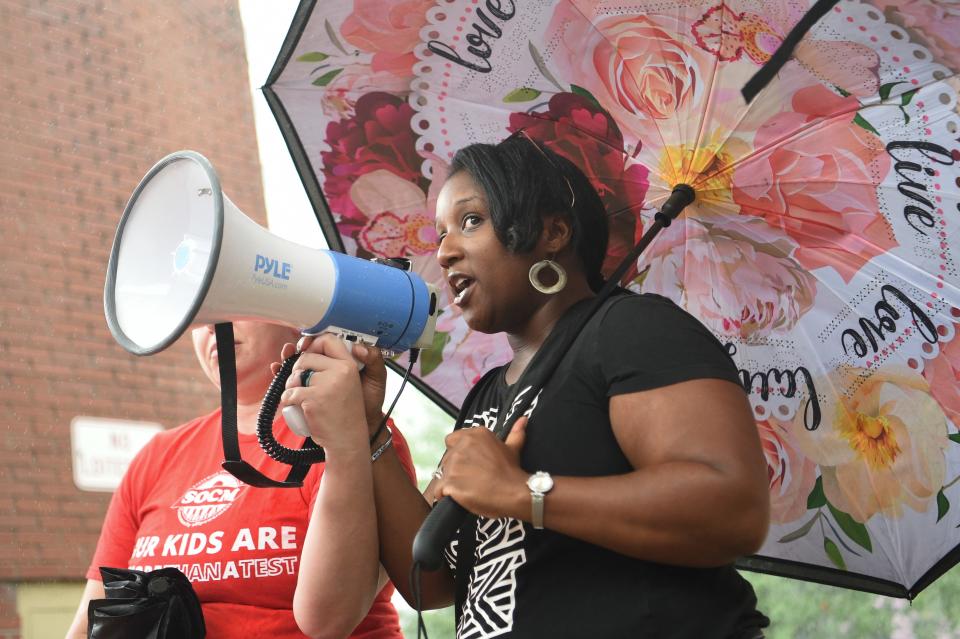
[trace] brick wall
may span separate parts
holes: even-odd
[[[263,224],[262,194],[241,24],[235,0],[174,0],[144,3],[139,0],[0,0],[0,273],[0,547],[0,582],[80,578],[91,557],[110,494],[77,491],[72,480],[69,424],[76,415],[152,421],[171,427],[214,407],[219,399],[196,365],[187,339],[157,356],[135,359],[115,343],[104,321],[102,297],[104,274],[115,229],[129,194],[150,165],[171,151],[190,147],[209,157],[219,172],[224,189],[238,206]],[[8,622],[8,606],[0,600],[0,627]]]

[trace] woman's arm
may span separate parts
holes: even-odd
[[[344,637],[363,620],[381,587],[381,545],[388,550],[382,561],[398,586],[406,585],[408,570],[399,567],[405,554],[409,566],[412,538],[426,514],[428,507],[391,446],[372,466],[369,436],[379,422],[386,373],[381,356],[373,349],[354,351],[365,365],[361,387],[354,359],[337,339],[327,336],[302,342],[303,353],[294,367],[282,404],[299,404],[303,409],[314,440],[326,450],[326,463],[306,536],[294,599],[294,614],[303,632],[314,637]],[[300,370],[314,370],[308,388],[300,387]],[[385,432],[371,445],[375,449],[387,438]],[[289,356],[294,348],[287,346],[281,355]]]
[[[302,409],[314,441],[325,449],[326,461],[305,537],[293,602],[294,616],[302,631],[310,637],[346,637],[366,616],[378,591],[379,573],[377,530],[367,424],[357,364],[345,346],[331,335],[304,344],[304,349],[291,374],[281,405],[296,405]],[[313,370],[308,388],[300,385],[300,371]]]
[[[640,559],[678,565],[706,567],[724,565],[759,548],[765,538],[770,514],[766,470],[751,410],[742,389],[731,382],[715,379],[696,379],[651,390],[614,396],[609,403],[611,424],[618,443],[635,470],[626,474],[602,477],[554,477],[554,487],[545,497],[544,523],[547,528]],[[509,516],[528,521],[531,517],[531,494],[525,484],[528,473],[515,464],[516,454],[484,429],[469,429],[449,435],[441,492],[450,495],[468,509],[490,517]]]
[[[422,495],[408,477],[395,451],[391,447],[373,466],[373,474],[380,548],[380,559],[395,586],[410,606],[416,607],[415,597],[410,587],[413,539],[430,511],[430,506],[434,501],[433,492],[436,480],[430,483]],[[453,604],[455,588],[452,574],[444,564],[439,570],[432,572],[420,571],[420,605],[423,610],[442,608]]]
[[[364,448],[354,454],[332,451],[328,453],[325,470],[320,482],[304,543],[293,604],[294,615],[302,631],[310,637],[346,637],[366,616],[379,590],[379,567],[377,559],[377,534],[369,451]]]
[[[88,624],[88,605],[91,600],[105,598],[105,593],[103,582],[98,580],[88,579],[85,587],[76,613],[72,623],[64,638],[67,639],[85,639],[87,636]]]

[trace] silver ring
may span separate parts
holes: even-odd
[[[304,387],[309,387],[309,382],[311,378],[315,371],[311,369],[306,369],[301,371],[300,376],[301,385]]]
[[[433,472],[433,475],[434,479],[442,479],[443,475],[443,471],[442,468],[439,468]]]

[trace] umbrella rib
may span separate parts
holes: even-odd
[[[756,149],[712,173],[703,177],[699,181],[713,180],[720,176],[733,170],[744,163],[754,160],[769,151],[783,146],[809,132],[814,132],[818,129],[840,120],[844,116],[857,111],[862,106],[858,103],[857,108],[842,111],[827,117],[816,119],[792,132],[766,144],[762,147]]]
[[[700,182],[713,179],[730,171],[747,162],[761,156],[768,151],[787,144],[798,138],[805,133],[830,124],[849,114],[858,112],[862,109],[896,106],[901,99],[901,94],[897,94],[873,104],[864,105],[855,100],[856,106],[812,121],[792,132],[772,141],[723,167],[711,174],[701,178]],[[918,91],[925,88],[952,78],[956,78],[958,74],[954,74],[946,78],[936,79],[915,87]]]
[[[597,27],[595,22],[587,16],[573,0],[566,0],[588,25],[594,31],[610,46],[616,57],[621,63],[625,64],[625,60],[621,54],[619,48]],[[662,147],[667,149],[666,141],[660,129],[656,119],[649,114],[646,110],[641,108],[644,114],[647,117],[660,140]],[[654,167],[646,167],[652,172],[654,172]],[[633,80],[632,75],[627,74],[627,77]],[[638,89],[634,83],[634,89]],[[638,140],[642,144],[642,140]],[[669,157],[669,150],[667,150],[667,151]]]
[[[698,130],[694,147],[694,155],[700,149],[704,139],[708,112],[714,103],[714,97],[713,88],[720,73],[720,55],[723,50],[724,42],[724,32],[721,19],[721,26],[719,30],[720,35],[714,60],[713,70],[710,76],[710,80],[705,87],[705,97]],[[719,6],[721,17],[726,9],[726,0],[721,0]],[[717,150],[718,154],[723,145],[722,143]],[[729,135],[724,141],[724,145],[729,138]],[[676,185],[668,185],[672,187]]]

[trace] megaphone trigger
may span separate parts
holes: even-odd
[[[338,338],[353,358],[358,367],[358,371],[363,371],[365,364],[354,352],[356,346],[361,345],[367,348],[376,348],[376,338],[371,336],[358,333],[337,327],[328,327],[317,333],[312,333],[305,331],[300,332],[303,336],[300,343],[302,347],[298,346],[299,351],[307,348],[310,343],[306,338],[315,338],[327,334],[331,334]]]
[[[281,410],[282,414],[286,423],[292,432],[302,437],[310,437],[311,435],[307,423],[306,418],[300,406],[288,405]]]

